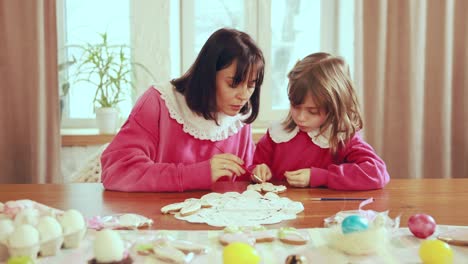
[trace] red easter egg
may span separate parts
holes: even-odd
[[[410,230],[413,234],[416,237],[424,239],[432,235],[435,231],[436,227],[436,223],[434,219],[429,215],[425,214],[415,214],[410,217],[407,224]]]

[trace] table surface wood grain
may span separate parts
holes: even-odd
[[[307,199],[313,197],[355,197],[366,198],[373,197],[375,201],[363,208],[378,211],[388,211],[391,218],[401,215],[401,226],[406,226],[408,218],[412,215],[418,213],[425,213],[433,216],[438,224],[449,225],[468,225],[468,179],[392,179],[388,185],[382,190],[363,191],[338,191],[316,188],[288,188],[286,192],[280,195],[303,203],[305,210],[295,219],[268,226],[270,228],[276,228],[287,226],[302,228],[323,227],[323,219],[343,210],[357,210],[360,201],[312,201]],[[162,215],[159,210],[165,205],[182,201],[188,198],[199,198],[209,191],[195,191],[180,193],[129,193],[104,190],[102,184],[96,183],[81,183],[78,184],[0,184],[0,201],[5,202],[11,200],[30,199],[52,207],[64,210],[73,208],[79,210],[87,217],[120,213],[136,213],[154,219],[153,229],[182,230],[203,230],[220,229],[204,224],[193,224],[176,219],[171,215]],[[241,192],[245,190],[247,182],[221,182],[215,184],[212,191],[219,192],[234,191]]]

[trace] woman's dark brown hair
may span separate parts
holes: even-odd
[[[204,119],[217,121],[216,86],[216,73],[230,66],[237,59],[237,67],[233,84],[234,87],[245,81],[250,77],[256,80],[255,89],[248,103],[240,111],[241,114],[247,114],[251,109],[251,115],[243,122],[251,123],[257,118],[259,111],[259,104],[261,85],[263,81],[264,71],[264,58],[262,53],[253,40],[248,34],[234,29],[222,28],[212,34],[202,48],[197,58],[191,67],[182,77],[172,80],[171,84],[175,86],[176,90],[184,95],[188,106],[192,111],[206,118]],[[257,76],[250,76],[254,69],[256,69]]]

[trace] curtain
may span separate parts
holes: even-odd
[[[0,85],[1,89],[0,104],[0,167],[2,171],[0,175],[0,183],[43,183],[60,182],[59,163],[60,140],[59,123],[59,105],[57,77],[57,45],[55,0],[34,0],[30,1],[0,0]]]
[[[167,82],[171,79],[171,70],[172,64],[177,64],[175,58],[171,58],[172,49],[181,48],[173,42],[170,36],[171,24],[171,7],[175,4],[165,0],[141,0],[137,1],[130,1],[130,12],[132,39],[132,54],[134,61],[145,66],[153,76],[151,76],[140,67],[133,67],[136,74],[135,83],[136,92],[133,99],[135,100],[140,96],[153,84],[159,84]]]
[[[362,89],[361,93],[365,124],[364,132],[367,140],[385,160],[391,177],[396,178],[447,178],[468,177],[468,67],[468,21],[466,17],[468,13],[468,0],[414,0],[357,0],[356,5],[356,84]]]

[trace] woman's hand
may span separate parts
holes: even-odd
[[[302,169],[294,171],[286,171],[284,174],[289,184],[294,187],[308,187],[310,183],[310,177],[311,169],[307,168],[308,169]]]
[[[270,168],[265,164],[260,164],[256,166],[252,172],[255,175],[260,179],[261,179],[261,182],[265,182],[271,179],[272,178],[272,174]],[[259,182],[258,178],[257,180],[252,174],[252,180],[255,182]]]
[[[235,155],[228,153],[221,154],[217,154],[213,156],[210,160],[212,182],[216,182],[220,177],[227,176],[231,178],[235,175],[238,176],[243,175],[245,172],[241,165],[243,165],[244,161]]]

